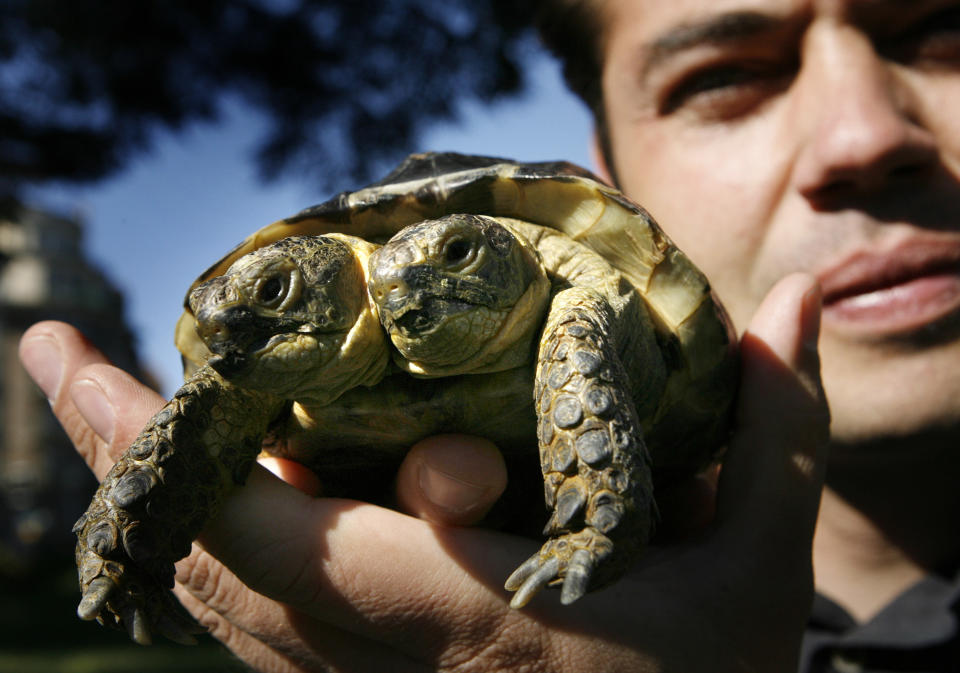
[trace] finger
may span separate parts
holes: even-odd
[[[30,327],[20,341],[20,356],[25,368],[50,400],[52,409],[78,451],[98,476],[102,476],[142,424],[157,407],[159,396],[120,370],[109,365],[107,359],[78,330],[64,323],[48,321]]]
[[[225,499],[222,509],[200,537],[201,544],[251,589],[321,622],[344,625],[353,634],[387,645],[418,659],[440,653],[451,642],[462,639],[468,644],[491,636],[510,611],[501,584],[514,565],[532,552],[533,543],[483,530],[434,526],[418,519],[387,509],[348,500],[309,498],[260,469],[254,469],[245,488],[238,489]]]
[[[67,324],[55,321],[45,321],[30,326],[20,339],[19,356],[24,367],[46,396],[63,423],[84,422],[76,417],[76,413],[68,396],[63,394],[77,370],[88,364],[108,361],[78,330]]]
[[[742,372],[740,397],[737,412],[737,430],[724,463],[718,491],[718,517],[736,521],[738,529],[760,535],[779,530],[802,547],[808,548],[817,513],[825,466],[825,449],[828,436],[829,415],[820,379],[817,349],[821,296],[815,281],[806,274],[795,274],[784,279],[773,288],[759,308],[741,342]]]
[[[270,456],[261,455],[257,460],[260,464],[273,474],[305,494],[315,497],[321,495],[322,485],[318,475],[302,464],[292,460]]]
[[[173,591],[181,603],[208,631],[214,637],[226,646],[234,654],[254,670],[275,673],[302,673],[313,670],[325,670],[318,666],[312,665],[302,666],[232,623],[217,613],[203,602],[178,584]]]
[[[147,422],[163,405],[165,401],[161,396],[120,369],[107,364],[93,364],[78,370],[69,386],[69,396],[80,416],[96,434],[99,440],[91,467],[100,480],[133,441]],[[68,431],[75,444],[78,440]]]
[[[449,525],[471,525],[482,519],[504,491],[507,481],[507,471],[502,455],[493,443],[485,439],[463,435],[439,435],[424,439],[411,448],[399,470],[396,483],[398,504],[403,511],[431,522]]]
[[[209,632],[255,669],[262,671],[342,671],[378,673],[385,670],[412,671],[427,670],[422,666],[402,666],[403,658],[394,650],[313,619],[250,590],[237,577],[199,546],[195,546],[191,556],[177,564],[178,568],[176,594],[183,604]]]

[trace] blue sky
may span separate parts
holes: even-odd
[[[194,278],[247,234],[268,223],[294,213],[329,196],[311,189],[306,181],[292,178],[267,184],[258,181],[252,156],[254,143],[265,123],[256,113],[238,105],[229,105],[218,124],[197,124],[178,134],[159,133],[154,151],[133,161],[123,173],[92,186],[44,188],[32,194],[33,202],[67,213],[78,213],[85,224],[85,247],[89,256],[125,294],[127,319],[137,336],[139,353],[145,365],[157,375],[167,396],[175,389],[181,377],[179,358],[172,340],[174,325],[181,312],[183,295]],[[448,150],[532,160],[564,159],[590,167],[590,123],[585,107],[564,88],[555,62],[541,55],[531,70],[531,85],[523,96],[491,106],[465,105],[458,123],[438,125],[422,137],[415,151]]]

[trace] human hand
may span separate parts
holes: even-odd
[[[435,438],[411,452],[398,477],[398,502],[420,518],[353,501],[313,498],[317,482],[307,470],[283,461],[273,465],[287,483],[260,469],[227,499],[220,514],[206,528],[190,556],[179,563],[177,595],[198,620],[249,664],[263,671],[502,670],[792,670],[812,590],[810,547],[822,478],[827,421],[815,349],[819,296],[807,277],[793,277],[778,285],[758,312],[743,342],[743,380],[736,436],[731,444],[719,486],[716,519],[701,535],[678,546],[654,548],[617,584],[562,609],[554,595],[539,597],[522,611],[510,610],[502,581],[518,562],[530,555],[540,542],[484,530],[449,526],[477,521],[503,488],[502,462],[487,442],[463,437]],[[25,334],[20,355],[46,394],[78,450],[100,479],[164,400],[107,363],[77,332],[60,323],[41,323]],[[465,469],[451,455],[472,457]]]

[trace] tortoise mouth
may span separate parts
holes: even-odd
[[[270,353],[279,343],[289,341],[294,335],[304,331],[304,322],[287,318],[261,316],[240,303],[230,306],[222,306],[213,311],[205,311],[198,315],[198,333],[213,355],[207,362],[222,376],[228,379],[241,376],[253,369],[259,360]]]
[[[284,344],[291,344],[304,335],[300,330],[293,332],[281,332],[247,340],[241,345],[232,344],[218,348],[208,362],[224,379],[236,381],[243,378],[245,385],[251,383],[245,379],[257,371],[257,365],[269,359],[273,364],[268,367],[275,371],[285,369],[277,363],[283,359],[283,355],[275,356]],[[290,367],[295,368],[303,365],[298,359]]]
[[[214,370],[224,378],[229,380],[238,376],[251,368],[251,361],[247,353],[237,350],[230,350],[220,353],[216,353],[208,359],[207,364],[211,366]]]
[[[257,339],[253,338],[246,339],[242,344],[234,342],[227,343],[209,344],[214,355],[207,361],[220,375],[227,379],[238,377],[253,369],[255,364],[262,356],[270,351],[281,335],[272,334]]]
[[[430,296],[416,302],[408,301],[399,306],[393,307],[384,307],[381,313],[382,322],[389,333],[398,332],[405,338],[414,338],[427,335],[437,331],[450,319],[460,316],[466,312],[476,309],[476,305],[462,300],[442,297]]]

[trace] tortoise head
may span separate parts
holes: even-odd
[[[488,371],[514,366],[519,350],[523,361],[529,361],[532,326],[538,326],[546,306],[548,286],[537,251],[493,217],[456,214],[406,227],[370,257],[369,286],[380,320],[403,359],[399,364],[412,372],[428,375],[445,375],[470,371]],[[509,351],[508,365],[501,356]]]
[[[198,334],[213,354],[207,363],[225,378],[240,385],[286,395],[301,395],[307,391],[332,386],[324,378],[329,374],[330,364],[344,360],[343,346],[350,332],[363,322],[364,315],[372,313],[367,301],[363,268],[352,247],[335,238],[322,236],[297,236],[283,239],[249,253],[232,264],[226,272],[197,286],[189,296],[190,308],[196,318]]]

